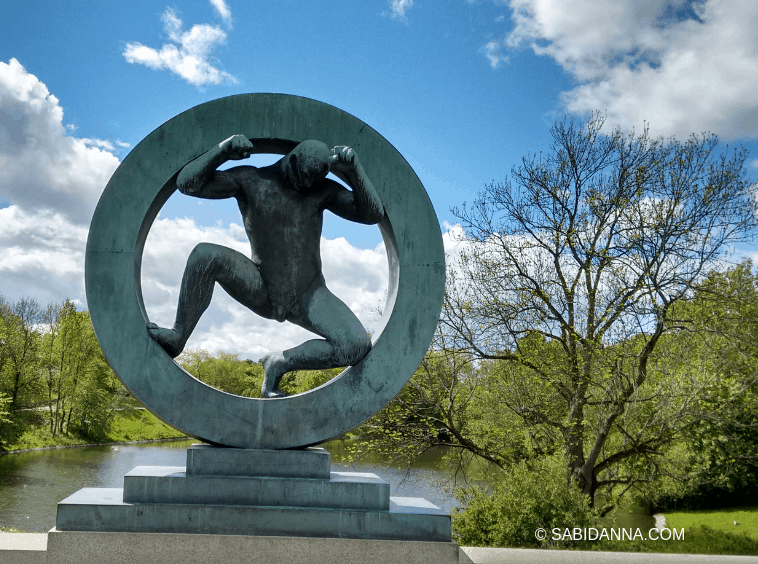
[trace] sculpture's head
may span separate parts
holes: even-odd
[[[308,191],[318,182],[322,180],[327,176],[332,158],[331,152],[325,143],[315,140],[306,140],[297,145],[293,150],[284,157],[284,165],[285,173],[293,187],[300,191]]]

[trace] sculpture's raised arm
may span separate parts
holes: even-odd
[[[253,152],[253,147],[249,140],[243,135],[234,135],[223,141],[189,163],[182,169],[177,177],[176,183],[179,190],[184,194],[204,198],[226,198],[234,196],[238,189],[238,185],[231,174],[226,171],[216,171],[217,167],[229,160],[238,160],[246,158]]]
[[[365,224],[376,224],[384,218],[384,208],[379,197],[370,180],[366,174],[355,152],[352,148],[344,146],[338,146],[333,148],[333,155],[330,170],[340,172],[346,176],[354,191],[350,192],[346,190],[338,192],[328,206],[330,210],[344,218]]]

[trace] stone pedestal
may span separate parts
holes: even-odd
[[[125,551],[136,551],[136,546],[126,538],[140,538],[149,544],[156,542],[158,538],[188,540],[190,535],[215,545],[228,537],[240,546],[282,546],[282,537],[300,537],[297,546],[304,547],[311,540],[328,554],[329,540],[394,541],[383,545],[386,550],[418,551],[420,560],[438,563],[457,561],[457,548],[452,551],[450,516],[422,498],[390,497],[388,483],[372,473],[330,472],[329,455],[324,449],[274,450],[236,449],[194,445],[188,450],[186,467],[136,467],[124,477],[124,488],[84,488],[58,504],[55,534],[64,553],[76,545],[115,543]],[[345,561],[335,553],[331,562],[370,562],[364,558],[356,559],[359,543],[338,544],[354,556]],[[50,562],[70,562],[57,555]],[[454,560],[440,559],[448,553],[456,555]],[[248,561],[275,562],[268,557]],[[280,539],[251,541],[251,537]],[[441,552],[433,559],[427,559],[434,551]],[[310,564],[318,560],[304,558]]]

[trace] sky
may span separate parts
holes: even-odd
[[[364,0],[360,2],[220,0],[102,2],[29,0],[5,4],[0,42],[0,293],[8,302],[31,296],[43,306],[69,298],[81,309],[87,308],[84,284],[84,254],[89,225],[95,205],[114,170],[134,146],[164,122],[194,106],[220,97],[249,92],[276,92],[308,97],[336,106],[369,124],[401,152],[422,181],[436,210],[447,249],[456,249],[456,218],[450,209],[472,201],[487,183],[503,181],[524,156],[550,150],[550,125],[566,116],[581,119],[596,109],[606,113],[606,127],[640,132],[647,122],[651,135],[685,139],[694,133],[715,132],[724,146],[744,145],[750,152],[747,174],[755,181],[758,172],[758,3],[735,0],[676,1],[562,0]],[[166,327],[172,325],[186,257],[198,242],[209,241],[250,253],[235,202],[198,200],[176,193],[164,206],[146,242],[142,274],[143,297],[150,320]],[[387,264],[380,233],[375,226],[357,226],[329,215],[326,219],[321,244],[326,282],[372,332],[387,291]],[[267,352],[296,345],[311,336],[299,327],[260,319],[218,290],[187,346],[256,359]],[[737,251],[758,263],[758,247],[747,245]],[[256,156],[253,165],[270,164],[278,156]]]

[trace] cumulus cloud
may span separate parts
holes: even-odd
[[[169,326],[173,324],[182,276],[187,258],[196,244],[205,241],[229,247],[249,256],[249,245],[242,226],[232,223],[225,226],[204,227],[197,225],[193,219],[159,219],[154,224],[147,239],[143,256],[142,277],[143,296],[149,319],[161,326]],[[243,358],[257,359],[268,352],[292,347],[313,338],[313,334],[287,322],[281,324],[261,318],[234,301],[217,284],[210,308],[204,313],[186,348],[205,349],[213,353],[221,351],[238,354]],[[386,255],[382,244],[374,249],[357,249],[343,238],[332,240],[321,238],[321,250],[324,275],[329,289],[351,308],[370,332],[374,333],[380,322],[371,311],[384,306],[388,280],[388,269]]]
[[[404,20],[406,17],[406,11],[413,6],[414,0],[390,0],[391,17],[398,19]]]
[[[113,147],[110,141],[95,139],[79,139],[68,135],[63,123],[63,111],[58,100],[37,77],[27,72],[17,59],[11,59],[8,64],[0,62],[0,173],[0,192],[4,198],[29,216],[46,211],[54,210],[57,216],[74,225],[87,225],[90,219],[98,198],[119,161],[110,151]]]
[[[0,293],[9,300],[16,300],[22,297],[33,297],[42,305],[52,302],[60,302],[69,297],[80,307],[84,306],[84,287],[83,270],[87,231],[86,225],[73,223],[63,215],[49,210],[25,210],[16,204],[0,210],[0,249]]]
[[[72,130],[63,124],[63,113],[58,101],[38,78],[28,72],[13,58],[8,64],[0,64],[0,192],[10,203],[0,211],[0,294],[11,301],[26,296],[35,298],[42,304],[72,299],[80,308],[87,308],[84,281],[84,263],[88,226],[96,202],[119,161],[109,150],[127,144],[95,139],[80,139],[70,136]],[[204,227],[192,219],[159,219],[152,226],[145,248],[142,275],[143,293],[146,309],[152,321],[166,326],[173,323],[181,278],[188,255],[198,242],[207,241],[233,248],[249,256],[249,245],[243,228],[237,222]],[[211,307],[204,315],[189,344],[192,348],[204,348],[214,353],[221,350],[254,359],[269,351],[296,345],[314,336],[290,323],[281,324],[261,319],[238,304],[217,287]],[[385,304],[388,276],[386,255],[381,245],[375,249],[357,249],[343,238],[332,240],[322,239],[321,245],[324,274],[329,288],[351,308],[371,332],[380,324],[372,312]]]
[[[0,192],[7,205],[0,210],[0,293],[11,301],[23,296],[34,297],[43,304],[53,301],[59,302],[68,297],[80,306],[84,305],[83,269],[87,230],[96,202],[119,161],[112,153],[115,145],[129,145],[118,141],[78,138],[68,135],[73,129],[63,125],[63,111],[58,100],[37,77],[27,72],[18,60],[12,59],[7,63],[0,63]]]
[[[640,129],[645,119],[655,135],[686,137],[693,133],[712,131],[727,139],[755,137],[758,133],[758,35],[754,34],[758,23],[758,4],[736,0],[635,0],[624,2],[613,0],[579,0],[569,3],[558,0],[509,0],[514,28],[504,40],[484,51],[492,62],[491,53],[498,53],[498,48],[529,46],[536,54],[551,57],[579,83],[561,97],[568,112],[581,114],[598,109],[607,111],[609,125],[620,124],[625,130]]]
[[[167,8],[162,17],[165,31],[170,41],[157,50],[137,42],[128,42],[122,56],[130,63],[142,64],[154,70],[168,70],[195,86],[201,86],[209,84],[219,84],[225,81],[236,83],[235,77],[217,68],[211,59],[214,49],[226,41],[227,34],[219,27],[206,24],[195,25],[188,31],[182,31],[182,22],[172,8]],[[223,0],[216,0],[211,3],[223,17],[224,9],[231,16],[227,7]]]

